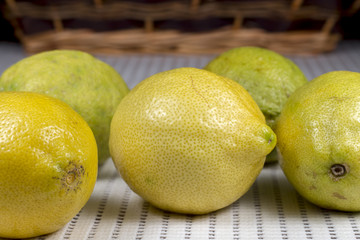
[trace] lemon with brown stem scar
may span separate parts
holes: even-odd
[[[319,76],[294,92],[286,104],[282,112],[275,128],[278,139],[278,147],[282,156],[280,164],[287,178],[302,196],[313,203],[324,208],[347,211],[360,211],[360,161],[360,113],[360,73],[345,71],[334,71]]]
[[[93,190],[97,176],[98,165],[97,156],[97,146],[93,133],[83,118],[68,105],[57,99],[36,93],[16,92],[0,92],[0,99],[0,238],[28,238],[50,233],[60,229],[78,213],[88,200]]]

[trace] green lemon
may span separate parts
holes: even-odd
[[[126,84],[120,75],[111,66],[84,52],[72,50],[53,50],[33,55],[19,61],[5,70],[0,79],[0,91],[27,91],[45,94],[61,100],[67,103],[85,119],[94,133],[98,147],[99,160],[99,164],[103,163],[109,156],[108,142],[110,127],[110,123],[114,112],[121,99],[127,94],[129,90]]]
[[[306,77],[296,64],[289,59],[273,51],[267,49],[256,47],[238,47],[225,52],[215,58],[208,63],[205,69],[215,73],[229,78],[235,81],[245,88],[250,94],[258,105],[265,116],[267,124],[271,127],[273,127],[277,118],[288,98],[297,88],[307,83]],[[266,162],[272,162],[277,160],[276,151],[273,151],[267,158]]]
[[[175,212],[194,214],[201,214],[211,212],[227,206],[235,201],[249,189],[262,169],[267,155],[276,146],[276,136],[269,126],[267,126],[263,114],[246,90],[232,80],[201,69],[191,68],[180,68],[155,74],[139,83],[120,103],[115,113],[111,124],[110,141],[110,152],[115,165],[124,179],[135,192],[154,205],[162,209]]]
[[[360,73],[345,71],[334,71],[319,76],[294,92],[284,107],[275,128],[278,139],[278,148],[282,156],[279,162],[286,176],[298,192],[305,198],[315,204],[324,208],[347,211],[360,211],[360,205],[360,146]]]

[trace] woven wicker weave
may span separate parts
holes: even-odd
[[[265,47],[286,54],[315,54],[333,50],[336,46],[341,37],[334,29],[338,21],[344,14],[337,1],[325,1],[327,6],[322,6],[321,1],[281,0],[245,0],[241,1],[191,0],[142,0],[130,1],[80,0],[76,1],[62,0],[23,1],[7,0],[3,11],[6,17],[14,27],[16,34],[23,44],[27,52],[32,53],[53,49],[78,49],[95,53],[145,52],[152,53],[218,53],[234,47],[248,45]],[[360,1],[356,0],[346,13],[352,14],[358,10]]]

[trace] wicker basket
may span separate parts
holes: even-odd
[[[135,52],[158,53],[218,53],[234,47],[248,45],[265,47],[286,54],[316,54],[333,50],[342,37],[336,30],[336,24],[344,13],[338,1],[327,1],[324,7],[323,1],[283,0],[244,0],[240,1],[230,0],[226,1],[220,0],[124,0],[80,0],[76,1],[64,0],[39,0],[35,1],[7,0],[3,9],[4,15],[13,25],[17,36],[28,53],[34,53],[46,50],[57,49],[76,49],[94,53],[112,53]],[[359,10],[360,0],[356,0],[345,13],[350,14]]]

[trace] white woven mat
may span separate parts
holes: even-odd
[[[212,239],[224,240],[229,239],[307,239],[360,239],[360,214],[330,211],[321,209],[309,203],[299,196],[286,179],[277,165],[266,166],[253,186],[245,195],[229,207],[210,214],[197,216],[175,214],[162,211],[153,207],[131,191],[119,176],[110,159],[101,170],[94,192],[89,201],[79,214],[61,230],[48,236],[36,239],[71,239],[75,240],[84,239],[189,239],[199,240]]]
[[[251,189],[241,198],[229,207],[206,215],[196,216],[176,214],[162,211],[153,207],[130,190],[116,171],[110,158],[100,170],[98,180],[91,198],[85,206],[68,224],[58,231],[52,234],[34,239],[71,239],[75,240],[90,239],[189,239],[197,240],[204,239],[216,239],[220,240],[237,239],[360,239],[360,213],[350,213],[325,210],[311,204],[299,196],[283,175],[282,171],[276,164],[265,167]],[[98,56],[116,68],[131,88],[145,78],[155,73],[178,67],[202,67],[214,56],[183,56],[161,55],[123,55],[119,56]],[[311,57],[290,57],[304,72],[309,79],[329,71],[338,70],[360,71],[360,41],[348,41],[341,44],[335,52]],[[0,73],[11,64],[25,56],[19,47],[0,44]]]

